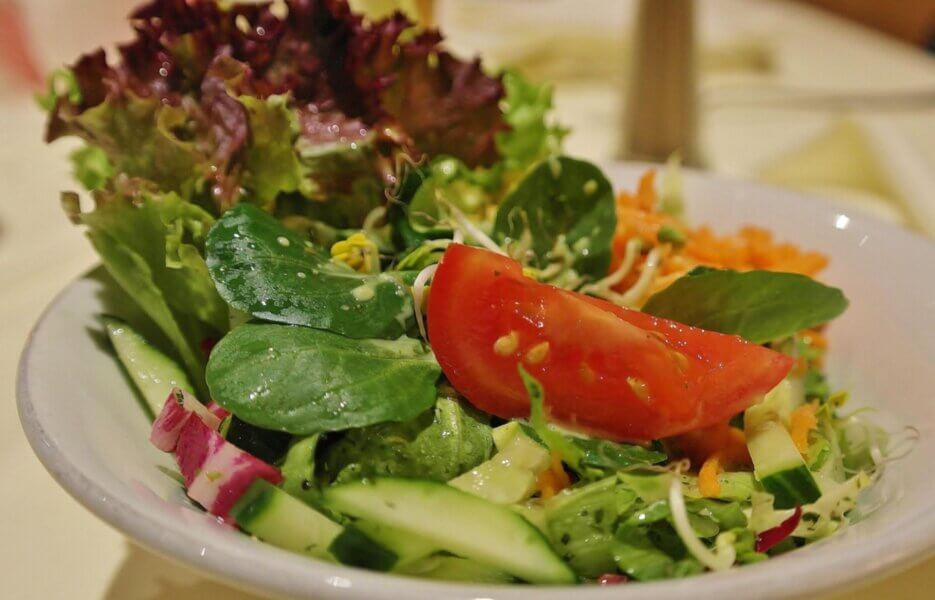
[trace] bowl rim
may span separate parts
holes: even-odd
[[[110,494],[102,481],[89,476],[52,439],[37,415],[29,378],[37,336],[83,275],[58,292],[30,331],[17,367],[16,394],[18,413],[26,438],[45,469],[66,492],[97,517],[152,551],[207,574],[261,593],[349,598],[397,598],[401,597],[501,599],[536,597],[545,600],[565,598],[570,592],[594,600],[620,597],[624,589],[587,586],[478,585],[435,581],[380,573],[312,559],[257,542],[246,535],[237,535],[226,545],[203,543],[185,530],[184,523],[150,514],[126,499]],[[906,569],[935,554],[935,509],[907,531],[900,532],[897,547],[881,559],[877,544],[865,543],[848,547],[844,552],[825,553],[818,562],[812,551],[821,550],[822,542],[770,560],[721,573],[708,573],[686,578],[641,583],[624,588],[627,599],[669,597],[720,598],[739,589],[758,589],[758,598],[778,598],[828,591],[840,592],[896,571]],[[684,169],[686,179],[734,187],[756,193],[780,194],[795,203],[820,201],[825,207],[846,208],[836,203],[788,189]],[[923,235],[852,213],[853,225],[876,235],[901,237],[926,246],[935,258],[935,244]],[[601,166],[619,172],[647,168],[645,163],[615,162]],[[239,561],[248,556],[255,562],[245,570]],[[775,577],[782,572],[784,587],[776,590]],[[167,530],[157,522],[166,521]],[[895,536],[893,531],[881,538]]]

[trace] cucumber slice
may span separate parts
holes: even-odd
[[[241,497],[231,510],[231,514],[242,529],[266,542],[283,549],[325,560],[337,560],[345,564],[383,571],[391,569],[397,561],[394,553],[352,526],[345,527],[335,522],[286,492],[264,480],[257,480]]]
[[[440,550],[435,544],[421,537],[385,524],[363,520],[359,520],[354,523],[356,528],[394,553],[397,558],[393,570],[398,570],[402,566],[424,558]]]
[[[273,545],[291,551],[329,560],[333,558],[328,548],[343,531],[343,527],[287,493],[264,480],[256,480],[231,509],[231,514],[242,529],[255,536]]]
[[[518,514],[506,507],[495,505],[445,484],[424,480],[388,478],[373,478],[369,480],[333,486],[324,491],[324,500],[330,508],[353,517],[385,524],[422,537],[446,551],[504,571],[528,582],[546,584],[575,583],[575,575],[568,566],[557,556],[541,533]]]
[[[774,496],[774,508],[785,509],[814,502],[822,495],[820,489],[780,418],[763,418],[757,412],[750,418],[745,417],[745,429],[748,447],[754,466],[756,476],[766,490]],[[748,413],[758,407],[751,407]]]
[[[493,434],[496,446],[499,450],[493,457],[459,476],[449,481],[449,485],[474,495],[499,504],[514,504],[528,498],[534,493],[538,475],[550,465],[550,454],[545,448],[523,433],[516,423],[509,423],[518,426],[507,431],[507,435],[499,428],[495,429]]]
[[[510,575],[500,570],[471,560],[453,556],[438,555],[424,558],[397,571],[403,574],[438,580],[493,584],[502,584],[516,581]]]
[[[194,387],[190,382],[186,373],[177,363],[153,346],[122,320],[111,316],[103,316],[102,320],[110,340],[115,349],[119,359],[130,378],[142,395],[148,407],[153,413],[149,416],[154,417],[160,413],[170,392],[174,387],[178,387],[190,393],[194,392]]]
[[[347,525],[344,529],[333,541],[329,547],[329,552],[342,563],[354,566],[380,571],[388,571],[397,563],[397,554],[377,543],[353,525]]]

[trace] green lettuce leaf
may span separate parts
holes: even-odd
[[[162,190],[177,192],[188,201],[201,187],[209,169],[207,157],[193,142],[187,140],[185,131],[193,127],[183,108],[162,104],[157,98],[144,98],[128,93],[124,98],[111,98],[78,114],[60,113],[56,131],[49,133],[57,137],[70,134],[80,136],[91,146],[103,152],[111,168],[108,172],[152,181]]]
[[[357,273],[345,265],[331,261],[330,256],[284,226],[280,222],[250,204],[238,204],[220,218],[208,236],[207,263],[221,296],[235,308],[264,320],[317,328],[356,338],[397,338],[405,332],[413,318],[412,298],[404,284],[390,273],[375,275]]]
[[[522,364],[518,364],[517,368],[529,399],[530,407],[529,423],[537,438],[543,442],[551,451],[559,455],[563,461],[577,471],[581,469],[581,462],[585,452],[572,442],[570,438],[549,427],[545,404],[545,394],[542,385],[531,375],[526,371]]]
[[[613,552],[614,534],[621,518],[628,512],[637,500],[637,495],[614,475],[589,484],[567,489],[545,502],[548,534],[553,545],[579,576],[591,578],[616,570]]]
[[[201,256],[204,250],[205,238],[214,221],[207,212],[172,193],[158,194],[142,191],[133,196],[115,192],[111,194],[98,194],[96,210],[81,216],[81,221],[92,230],[104,232],[142,258],[148,265],[155,283],[174,312],[190,315],[221,333],[226,329],[228,320],[227,306],[218,294],[208,272],[207,266]]]
[[[492,235],[498,243],[506,244],[513,254],[522,254],[527,248],[534,253],[533,266],[543,269],[553,260],[570,260],[571,267],[584,277],[601,278],[607,274],[611,257],[611,244],[616,226],[616,211],[612,186],[598,167],[590,163],[566,157],[544,160],[526,175],[508,195],[498,209]],[[555,256],[558,252],[571,256]]]
[[[358,340],[315,329],[274,324],[248,323],[234,329],[217,344],[211,353],[205,376],[213,399],[243,420],[259,427],[301,435],[342,430],[393,421],[405,421],[415,418],[433,405],[436,399],[436,382],[441,371],[430,350],[418,340],[402,337],[396,340]]]
[[[476,466],[490,457],[493,440],[487,416],[474,410],[455,399],[439,397],[435,407],[412,420],[401,423],[386,423],[348,431],[343,437],[323,448],[321,460],[322,473],[329,482],[340,482],[381,475],[426,478],[442,482],[447,481]]]
[[[647,313],[716,332],[738,335],[752,342],[760,344],[788,337],[804,329],[822,324],[837,317],[846,309],[848,302],[841,290],[824,285],[804,275],[766,271],[752,271],[742,272],[699,267],[677,280],[665,289],[649,298],[642,310]]]
[[[294,141],[298,135],[298,124],[295,112],[287,106],[285,96],[271,96],[265,100],[248,96],[240,96],[239,100],[247,110],[251,139],[244,152],[242,185],[250,192],[248,200],[268,211],[272,210],[278,194],[298,191],[301,186],[310,184],[305,179],[305,171],[294,148]]]
[[[511,170],[523,171],[531,165],[560,153],[562,141],[569,131],[561,126],[549,122],[548,117],[552,107],[552,90],[550,86],[534,84],[524,78],[519,72],[510,70],[504,73],[503,80],[505,96],[501,104],[504,112],[503,116],[510,129],[497,134],[495,138],[497,148],[503,158],[506,169]]]
[[[642,581],[684,577],[700,573],[704,570],[701,564],[687,553],[681,552],[677,558],[663,548],[674,546],[677,536],[672,532],[658,528],[628,526],[618,529],[612,549],[614,560],[619,570],[635,580]]]
[[[613,441],[596,438],[569,437],[569,441],[583,451],[579,461],[582,471],[595,470],[605,476],[613,472],[639,465],[647,466],[664,462],[668,457],[665,453],[635,445],[618,443]]]
[[[161,290],[155,283],[151,269],[143,258],[105,232],[91,229],[87,234],[108,272],[120,286],[159,327],[173,345],[177,356],[185,367],[202,396],[203,387],[204,365],[198,350],[201,335],[205,335],[209,332],[196,321],[173,312]]]
[[[104,188],[108,182],[116,173],[106,154],[99,146],[84,146],[70,153],[69,157],[73,165],[73,175],[87,190],[91,191]]]
[[[199,388],[198,392],[205,398],[203,382],[204,359],[200,347],[205,338],[216,338],[226,330],[228,323],[228,308],[217,293],[201,254],[204,248],[204,237],[213,220],[208,213],[173,194],[159,194],[132,188],[132,183],[126,182],[126,188],[96,192],[96,210],[80,216],[80,221],[88,227],[87,234],[98,252],[106,269],[127,293],[160,328],[171,342],[177,355]]]

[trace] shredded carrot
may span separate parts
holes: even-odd
[[[551,463],[548,469],[542,472],[537,479],[537,488],[542,499],[546,499],[550,498],[560,491],[571,485],[571,479],[562,466],[561,456],[557,453],[551,452]]]
[[[701,494],[705,497],[716,497],[720,495],[721,489],[720,483],[718,477],[723,470],[721,464],[719,455],[716,453],[706,460],[699,471],[698,481]]]
[[[663,246],[668,247],[662,259],[657,276],[645,296],[659,291],[693,268],[700,265],[739,270],[751,270],[756,269],[791,272],[814,276],[828,264],[827,256],[816,252],[804,251],[795,245],[775,240],[773,234],[766,229],[749,226],[732,235],[716,235],[709,227],[687,228],[673,217],[658,210],[658,200],[655,188],[655,171],[649,170],[642,176],[635,192],[620,192],[616,201],[617,224],[612,250],[611,271],[622,262],[629,239],[640,238],[646,249]],[[673,227],[685,235],[685,243],[677,247],[658,241],[659,229],[664,226]],[[633,285],[644,267],[641,259],[631,273],[614,288],[621,292]]]
[[[826,338],[820,329],[815,328],[809,329],[802,332],[802,339],[811,346],[818,349],[826,349],[828,345]]]
[[[798,407],[791,413],[789,432],[796,447],[803,456],[808,452],[808,438],[811,431],[817,428],[817,420],[816,416],[817,406],[817,402],[812,402]]]
[[[546,500],[554,496],[557,491],[557,485],[555,481],[555,476],[551,469],[547,469],[538,476],[536,486],[542,499]]]

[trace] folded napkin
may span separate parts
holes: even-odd
[[[814,137],[762,165],[755,175],[761,181],[819,193],[849,204],[856,210],[935,236],[935,180],[924,161],[906,140],[882,118],[866,116],[846,116],[838,119]]]

